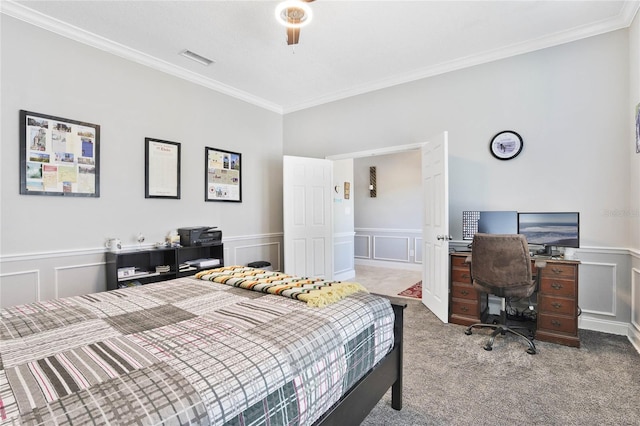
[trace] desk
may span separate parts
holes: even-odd
[[[575,347],[580,347],[577,324],[578,312],[578,269],[579,261],[567,260],[545,259],[547,266],[541,270],[540,286],[537,292],[537,319],[535,335],[535,339]],[[486,293],[477,292],[472,286],[469,266],[464,260],[472,253],[466,252],[454,253],[450,254],[449,322],[466,326],[485,321],[488,315],[488,297]]]

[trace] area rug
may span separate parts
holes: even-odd
[[[400,296],[410,297],[420,299],[422,298],[422,281],[419,281],[419,282],[413,285],[407,289],[397,294]]]

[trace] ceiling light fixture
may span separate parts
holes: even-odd
[[[309,24],[312,19],[312,11],[308,3],[300,0],[290,0],[279,3],[276,7],[275,12],[276,21],[288,28],[301,28]]]

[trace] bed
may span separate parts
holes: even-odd
[[[279,281],[276,273],[242,267],[229,267],[204,272],[195,277],[187,277],[141,286],[11,307],[0,310],[0,422],[18,424],[102,424],[339,425],[360,423],[391,387],[393,409],[402,408],[402,329],[404,304],[358,290],[342,291],[337,284],[286,276]],[[328,288],[321,307],[302,294],[316,293],[323,286]],[[312,292],[300,288],[316,287]]]

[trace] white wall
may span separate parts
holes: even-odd
[[[463,210],[572,211],[581,213],[581,231],[579,303],[583,313],[579,321],[579,327],[626,334],[632,311],[630,257],[628,248],[632,246],[631,228],[638,215],[628,214],[638,195],[636,190],[631,201],[629,85],[629,30],[614,32],[361,95],[286,115],[284,119],[284,152],[288,155],[322,157],[420,143],[445,130],[449,132],[450,210],[450,233],[456,241],[462,238],[461,222]],[[496,160],[489,152],[489,141],[498,131],[516,130],[524,138],[524,149],[518,157],[509,161]]]
[[[628,54],[627,30],[622,30],[575,42],[381,90],[286,115],[284,121],[284,150],[285,154],[318,157],[422,142],[444,130],[449,131],[450,175],[450,231],[454,238],[461,239],[461,211],[466,210],[506,209],[524,211],[550,210],[581,211],[582,246],[627,247],[630,218],[610,214],[628,208],[629,181],[627,108]],[[505,129],[515,130],[524,137],[524,149],[518,158],[507,162],[494,159],[489,152],[489,141],[494,134]]]
[[[333,275],[333,279],[338,280],[346,280],[355,277],[354,252],[354,185],[353,160],[349,159],[337,160],[333,162],[333,188],[332,192],[333,202],[333,262],[334,268]],[[349,197],[345,198],[345,182],[349,182]]]
[[[387,155],[379,155],[354,159],[354,179],[356,188],[355,203],[355,228],[383,228],[406,229],[421,229],[422,208],[421,175],[421,159],[419,150],[410,151]],[[372,165],[376,167],[377,185],[377,193],[375,198],[369,197],[369,169]]]
[[[221,227],[225,244],[225,263],[245,263],[255,260],[268,260],[277,269],[281,267],[282,221],[282,116],[269,111],[65,38],[4,15],[0,15],[2,73],[0,82],[2,91],[0,161],[0,306],[106,289],[105,278],[104,242],[106,237],[120,237],[125,245],[135,245],[134,237],[138,233],[145,235],[148,242],[162,241],[169,231],[180,227],[201,225]],[[19,195],[19,109],[101,125],[101,155],[100,198]],[[182,143],[181,200],[144,199],[144,137],[151,137]],[[204,146],[220,148],[242,153],[243,202],[204,202]]]
[[[281,166],[282,162],[282,117],[277,114],[89,47],[2,15],[2,226],[1,255],[57,250],[101,247],[106,237],[120,237],[125,244],[132,244],[137,233],[142,232],[150,242],[163,240],[169,230],[184,226],[207,225],[222,227],[224,237],[277,232],[282,232]],[[94,123],[101,125],[101,198],[72,198],[18,195],[18,113],[21,109]],[[182,200],[144,199],[144,137],[152,137],[182,143]],[[243,153],[243,203],[204,202],[204,146],[220,148]]]
[[[421,224],[423,209],[421,182],[421,158],[420,151],[416,149],[408,151],[385,155],[365,156],[354,159],[354,179],[356,188],[355,205],[355,247],[356,263],[374,266],[389,266],[397,268],[420,270],[422,233]],[[369,170],[371,166],[376,166],[376,197],[370,197],[369,186]]]

